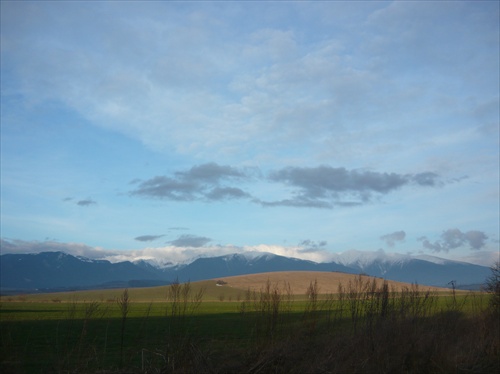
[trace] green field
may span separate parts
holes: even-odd
[[[160,373],[201,372],[220,373],[359,372],[363,373],[394,372],[495,372],[499,367],[499,338],[498,311],[490,308],[488,294],[480,293],[455,294],[424,291],[413,285],[399,292],[376,286],[360,279],[359,283],[350,283],[338,294],[319,294],[312,283],[308,294],[298,295],[269,283],[257,291],[223,288],[205,283],[146,289],[97,291],[24,296],[3,298],[0,306],[1,348],[1,373]]]

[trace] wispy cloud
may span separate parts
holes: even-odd
[[[363,6],[355,13],[341,5],[325,3],[313,6],[302,4],[281,7],[247,4],[243,9],[228,4],[218,7],[191,5],[181,8],[172,3],[159,8],[153,3],[140,4],[140,18],[134,4],[124,9],[110,2],[105,9],[83,10],[78,2],[59,9],[43,4],[5,6],[7,30],[17,30],[23,36],[38,32],[41,45],[31,46],[29,38],[15,39],[11,32],[3,34],[3,44],[22,72],[24,92],[40,94],[40,99],[58,99],[83,115],[102,125],[138,138],[152,148],[174,147],[180,151],[196,151],[205,155],[254,149],[271,154],[303,141],[306,132],[310,141],[322,144],[321,152],[330,147],[353,154],[342,142],[318,142],[332,126],[337,135],[356,136],[367,130],[365,126],[348,130],[342,124],[346,116],[357,122],[369,116],[375,121],[385,117],[406,119],[440,88],[428,79],[426,89],[417,86],[411,92],[395,78],[407,76],[407,71],[418,63],[427,69],[412,69],[412,76],[424,78],[430,71],[447,77],[455,71],[447,68],[446,55],[462,61],[470,54],[461,42],[450,43],[448,34],[439,28],[430,41],[428,29],[434,29],[437,22],[428,13],[462,19],[463,15],[458,7],[431,4]],[[254,23],[267,9],[279,18],[286,14],[287,25]],[[57,43],[51,43],[49,38],[63,27],[61,17],[73,25],[73,33],[58,33]],[[484,61],[466,59],[461,76],[484,65]],[[43,13],[44,19],[20,24],[27,14]],[[109,17],[109,13],[120,13],[128,11],[127,24],[119,17]],[[405,20],[415,13],[422,15],[409,27]],[[478,34],[485,31],[491,21],[476,24]],[[338,32],[331,34],[331,19],[337,19]],[[461,36],[471,49],[471,37],[462,32]],[[487,46],[487,40],[476,39],[474,45]],[[315,21],[308,27],[299,27],[306,19]],[[367,151],[375,153],[376,147],[366,143]],[[282,136],[286,142],[276,142]],[[154,57],[143,59],[152,52]],[[75,43],[74,36],[83,42]],[[350,22],[359,26],[352,29]]]
[[[75,202],[76,205],[83,207],[87,207],[93,205],[97,205],[97,202],[90,198],[86,198],[88,199],[82,199]],[[63,202],[70,202],[74,201],[74,198],[72,197],[67,197],[62,199]]]

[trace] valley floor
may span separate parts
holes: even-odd
[[[110,301],[40,302],[2,302],[0,310],[1,345],[0,356],[0,369],[2,373],[219,373],[496,373],[500,370],[500,321],[498,308],[491,308],[489,294],[476,294],[439,296],[434,292],[416,287],[390,292],[389,287],[358,278],[358,283],[349,283],[334,296],[320,295],[314,284],[310,283],[304,299],[297,302],[287,290],[269,283],[258,291],[248,289],[239,301],[201,301],[197,289],[184,284],[170,288],[165,302],[145,303],[130,302],[128,291],[122,291],[121,297]]]

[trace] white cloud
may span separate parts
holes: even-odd
[[[259,29],[248,36],[249,41],[250,42],[243,47],[242,57],[252,59],[257,62],[263,60],[271,59],[272,62],[281,61],[285,61],[296,56],[298,50],[298,46],[293,31],[289,30],[285,31],[276,29],[263,28],[265,29]]]
[[[277,155],[293,147],[309,144],[313,157],[334,150],[352,155],[353,148],[333,139],[358,139],[365,152],[372,153],[382,150],[379,143],[375,150],[365,138],[368,124],[379,123],[388,116],[395,120],[412,117],[440,89],[430,80],[413,94],[408,94],[408,79],[421,81],[441,63],[427,58],[437,47],[428,40],[422,41],[423,35],[434,39],[432,34],[421,32],[450,9],[460,20],[462,6],[396,3],[382,8],[363,20],[359,29],[346,31],[347,23],[341,25],[338,33],[329,32],[320,36],[314,35],[315,27],[324,32],[328,29],[319,23],[307,32],[295,25],[293,19],[320,17],[337,5],[325,4],[311,14],[311,9],[302,16],[303,7],[275,8],[293,16],[289,23],[276,27],[257,24],[234,36],[224,14],[238,11],[230,7],[214,8],[210,6],[190,7],[140,5],[140,9],[132,3],[118,11],[113,3],[100,7],[83,7],[77,4],[68,4],[59,8],[31,4],[25,6],[32,10],[44,10],[36,22],[6,27],[10,32],[2,36],[8,54],[5,60],[21,76],[25,98],[43,103],[46,99],[63,102],[97,125],[107,127],[138,139],[151,148],[165,150],[174,147],[179,152],[216,159],[232,149]],[[415,48],[429,48],[418,53],[424,60],[403,61],[394,69],[399,57],[411,58]],[[455,53],[462,53],[462,44],[455,40],[445,46]],[[19,22],[26,15],[13,11],[11,23]],[[439,38],[449,37],[448,29],[437,26]],[[381,38],[387,42],[376,49],[372,46]],[[366,5],[365,18],[373,7]],[[346,8],[347,16],[354,17],[352,10]],[[116,17],[109,18],[109,13],[117,11]],[[407,41],[420,40],[417,46]],[[438,56],[451,54],[441,50]]]
[[[37,241],[11,240],[1,239],[1,250],[2,254],[9,253],[24,254],[44,252],[50,252],[61,251],[76,256],[82,256],[95,259],[101,259],[107,256],[114,256],[120,253],[120,251],[106,250],[99,247],[94,247],[81,243],[64,243],[50,240],[48,241]]]
[[[204,243],[197,242],[194,237],[188,237],[179,246],[173,245],[158,247],[147,247],[136,250],[109,250],[78,243],[63,243],[52,241],[37,242],[39,241],[2,240],[2,254],[11,253],[36,253],[48,251],[61,251],[76,256],[81,256],[96,259],[106,260],[113,262],[144,260],[151,260],[161,263],[185,263],[199,257],[213,257],[236,253],[260,252],[304,259],[319,262],[327,261],[331,256],[326,252],[321,251],[315,252],[304,252],[304,246],[286,246],[262,244],[253,246],[215,245],[206,245],[206,239]],[[188,242],[193,242],[191,247]]]
[[[63,243],[55,241],[29,241],[1,239],[1,254],[9,253],[22,254],[52,251],[61,251],[76,256],[86,257],[91,259],[106,260],[113,263],[127,261],[147,260],[162,265],[188,263],[199,257],[214,257],[237,253],[241,254],[270,253],[282,256],[307,260],[319,263],[338,260],[338,254],[323,249],[325,242],[318,243],[305,240],[298,245],[283,245],[263,244],[248,246],[237,246],[229,244],[221,245],[208,245],[193,241],[194,246],[189,246],[187,242],[180,246],[172,245],[156,247],[146,247],[135,250],[110,250],[98,247],[93,247],[80,243]],[[487,250],[474,251],[467,255],[456,256],[451,259],[484,266],[492,266],[495,262],[500,260],[500,252]],[[363,256],[378,256],[384,251],[380,250],[376,252],[367,252],[351,251],[354,253],[363,254]],[[311,244],[315,245],[315,250],[310,250]],[[387,257],[394,254],[387,253]],[[445,254],[446,258],[450,257]]]
[[[500,251],[475,251],[467,255],[456,258],[457,260],[479,265],[484,266],[492,267],[496,262],[500,261]]]

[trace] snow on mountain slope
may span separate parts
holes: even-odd
[[[143,267],[151,267],[160,270],[165,270],[177,268],[185,266],[194,261],[197,258],[190,259],[187,261],[182,261],[174,262],[167,258],[139,258],[141,259],[136,259],[131,262],[134,264]]]
[[[75,256],[77,259],[83,262],[92,263],[98,263],[109,262],[105,260],[93,259],[87,257],[81,256]]]
[[[412,256],[407,254],[391,253],[387,253],[381,249],[377,251],[368,251],[350,250],[337,254],[333,254],[330,261],[344,266],[362,270],[377,264],[384,267],[395,266],[402,266],[413,259],[417,259],[430,262],[437,264],[445,264],[450,261],[438,257],[425,255],[417,256]],[[175,262],[167,258],[143,258],[133,261],[134,264],[146,263],[155,268],[160,269],[164,269],[187,266],[198,259],[212,257],[207,254],[203,254],[181,261]],[[252,262],[258,260],[271,260],[278,255],[269,252],[253,251],[245,251],[247,252],[234,253],[221,256],[216,256],[223,259],[227,262],[237,259]]]
[[[450,264],[451,263],[461,263],[466,264],[463,262],[445,259],[439,257],[428,255],[419,255],[414,257],[416,259],[429,262],[440,265]]]
[[[168,269],[178,267],[183,267],[188,265],[194,262],[199,259],[208,258],[213,257],[208,254],[204,254],[195,256],[183,261],[179,261],[175,262],[168,258],[150,258],[152,257],[138,259],[131,261],[135,264],[141,265],[141,263],[146,264],[158,269]],[[278,255],[269,252],[251,251],[239,253],[234,253],[226,255],[220,256],[215,256],[222,258],[224,261],[229,262],[237,259],[246,261],[251,262],[260,259],[270,260]]]
[[[241,256],[250,261],[260,259],[264,259],[269,260],[276,257],[277,255],[272,253],[266,252],[252,251],[249,251],[238,254],[237,255]]]
[[[350,250],[334,256],[333,261],[342,265],[349,267],[353,267],[363,269],[373,265],[375,263],[381,263],[392,266],[395,265],[401,265],[408,262],[413,258],[410,255],[394,253],[387,253],[383,250],[379,250],[374,252]]]
[[[373,252],[349,251],[336,255],[333,262],[321,263],[257,251],[210,257],[201,255],[193,261],[175,264],[166,258],[148,258],[138,259],[132,263],[128,261],[113,263],[103,260],[90,260],[86,258],[79,258],[60,252],[47,252],[34,255],[25,255],[7,254],[1,255],[0,268],[0,288],[21,289],[84,287],[106,284],[110,282],[149,281],[156,281],[191,281],[211,279],[218,277],[278,271],[337,271],[356,274],[363,273],[392,280],[435,286],[446,286],[452,279],[459,285],[480,285],[491,274],[488,267],[447,260],[431,256],[414,256],[399,254],[388,254],[383,251]]]

